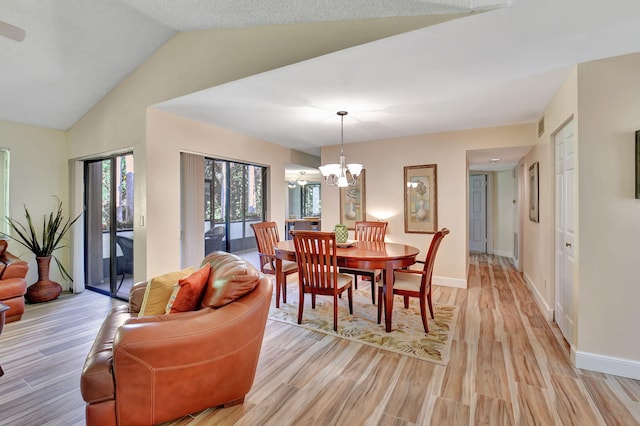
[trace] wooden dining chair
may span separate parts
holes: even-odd
[[[275,246],[280,240],[276,222],[261,222],[251,224],[256,240],[260,263],[260,268],[263,273],[272,275],[276,275],[276,267]],[[297,263],[292,261],[282,260],[282,269],[284,274],[284,278],[281,290],[283,303],[286,303],[286,293],[287,277],[292,274],[298,272],[298,268]],[[279,308],[280,298],[276,297],[276,307]]]
[[[404,297],[404,304],[405,308],[409,308],[409,297],[415,297],[419,298],[420,308],[423,325],[426,334],[428,331],[428,324],[426,314],[426,305],[427,303],[432,320],[434,317],[434,313],[432,303],[432,275],[435,258],[441,242],[444,237],[450,232],[446,227],[434,234],[422,270],[399,269],[394,271],[394,279],[392,290],[394,295],[400,295]],[[385,300],[384,295],[389,289],[384,282],[378,285],[378,315],[377,320],[380,325],[382,311]]]
[[[357,221],[355,225],[354,239],[358,241],[380,242],[384,242],[388,222],[370,221]],[[340,268],[340,273],[354,274],[354,286],[357,290],[358,276],[368,279],[371,283],[371,290],[372,304],[375,304],[375,283],[381,279],[384,279],[384,271],[380,269],[367,269],[345,268]]]
[[[312,308],[315,309],[316,295],[332,296],[334,305],[334,331],[337,331],[338,319],[338,298],[346,289],[348,296],[349,312],[353,315],[353,299],[352,280],[350,275],[344,274],[338,272],[336,251],[337,247],[335,233],[331,232],[307,231],[294,231],[290,232],[293,238],[299,274],[299,297],[298,324],[301,324],[302,320],[305,293],[311,294]]]

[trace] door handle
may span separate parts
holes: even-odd
[[[567,242],[565,244],[566,247],[572,247],[572,244]]]

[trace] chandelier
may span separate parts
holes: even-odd
[[[302,171],[299,174],[299,176],[296,182],[301,186],[305,186],[308,182],[306,178],[306,172]]]
[[[349,113],[346,111],[338,111],[337,113],[341,118],[341,145],[340,164],[329,164],[318,167],[324,178],[326,183],[331,186],[344,187],[352,186],[356,185],[358,176],[363,168],[363,164],[356,163],[346,164],[346,159],[343,151],[344,139],[344,116]]]
[[[302,187],[306,185],[307,185],[308,181],[306,177],[306,172],[304,171],[300,171],[298,176],[295,181],[287,181],[288,187],[289,189],[293,189],[296,188],[296,183],[300,186]]]

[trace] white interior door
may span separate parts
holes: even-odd
[[[469,188],[469,241],[469,250],[484,253],[487,251],[487,190],[486,184],[487,180],[487,176],[483,174],[481,175],[470,175]]]
[[[568,343],[573,344],[574,316],[574,274],[575,254],[574,249],[575,231],[575,156],[574,133],[574,121],[570,120],[557,134],[555,140],[556,164],[555,168],[556,176],[556,204],[555,237],[556,264],[555,279],[555,320]]]

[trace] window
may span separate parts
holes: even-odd
[[[320,190],[321,188],[319,183],[309,183],[301,187],[301,208],[302,217],[311,217],[309,216],[319,217],[321,212],[320,203]]]

